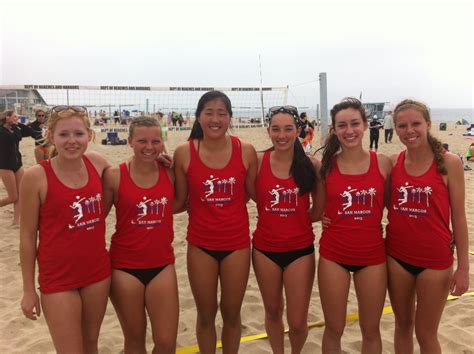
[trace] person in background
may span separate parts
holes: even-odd
[[[469,161],[474,161],[474,143],[471,143],[471,144],[468,149],[466,153],[466,160]]]
[[[308,334],[307,318],[315,271],[314,237],[310,212],[318,220],[322,211],[316,207],[322,204],[316,202],[317,183],[317,170],[320,166],[319,161],[307,157],[298,139],[300,129],[297,108],[292,106],[276,106],[269,109],[269,126],[267,130],[273,146],[264,152],[257,154],[259,167],[256,185],[258,217],[257,227],[253,235],[253,265],[265,308],[265,326],[273,353],[284,353],[284,327],[282,318],[285,297],[291,349],[293,354],[301,353]]]
[[[104,173],[104,206],[106,215],[110,211],[111,205],[115,205],[117,223],[111,239],[110,253],[113,271],[110,296],[120,322],[124,336],[124,353],[146,353],[146,342],[147,312],[150,319],[154,344],[153,352],[175,354],[179,309],[177,281],[174,263],[175,259],[172,244],[174,235],[172,210],[174,194],[174,172],[157,163],[157,158],[163,151],[164,144],[162,139],[160,126],[155,118],[143,116],[133,119],[130,124],[128,141],[134,153],[131,160],[109,169]]]
[[[414,329],[422,353],[441,353],[437,332],[448,294],[460,296],[469,288],[468,232],[465,209],[465,197],[463,165],[458,156],[445,150],[440,142],[430,134],[431,120],[428,107],[423,103],[408,98],[399,103],[394,110],[394,120],[396,133],[407,149],[392,157],[393,169],[391,176],[391,185],[386,242],[388,258],[388,290],[395,317],[395,333],[394,344],[396,353],[414,353],[413,333]],[[453,275],[453,250],[455,246],[457,255],[457,268]]]
[[[322,348],[322,353],[341,353],[341,339],[346,323],[347,303],[352,274],[358,303],[359,323],[362,334],[361,353],[382,353],[382,343],[380,329],[380,320],[386,296],[387,284],[386,256],[381,224],[384,206],[384,198],[391,169],[391,161],[387,156],[363,149],[363,136],[368,127],[365,110],[359,100],[349,97],[335,105],[330,111],[332,127],[323,152],[321,175],[325,182],[322,191],[325,202],[322,233],[319,250],[318,281],[321,303],[325,320]]]
[[[370,134],[370,150],[372,150],[374,146],[374,150],[376,153],[378,149],[379,134],[379,130],[384,126],[380,123],[378,116],[374,113],[373,118],[370,122],[369,126]]]
[[[385,143],[391,143],[392,141],[394,125],[393,120],[392,111],[389,111],[387,115],[385,115],[384,120],[383,126],[385,138]]]
[[[18,147],[22,137],[31,136],[31,130],[26,126],[19,122],[17,113],[13,110],[6,110],[0,114],[0,176],[7,192],[7,196],[0,199],[0,208],[13,203],[13,225],[19,225],[20,219],[20,215],[19,194],[20,184],[24,171],[22,167],[22,157]]]
[[[35,147],[34,151],[36,162],[38,163],[49,158],[49,145],[46,140],[46,135],[45,137],[47,122],[47,114],[46,110],[42,109],[37,109],[35,112],[35,119],[32,123],[27,125],[30,128],[32,137],[35,139]]]
[[[176,182],[176,191],[175,198],[178,211],[183,210],[187,200],[189,219],[187,237],[188,244],[187,259],[188,275],[197,310],[196,334],[200,353],[216,353],[216,335],[215,319],[219,306],[223,320],[222,337],[223,353],[237,353],[240,344],[241,330],[241,322],[240,311],[248,280],[250,264],[250,241],[249,222],[246,204],[248,197],[255,197],[255,178],[257,167],[257,159],[255,149],[250,145],[233,136],[227,134],[231,122],[232,112],[231,102],[225,94],[219,91],[209,91],[200,98],[196,111],[194,124],[188,142],[177,147],[174,154]],[[220,281],[220,301],[216,298]]]
[[[57,353],[97,353],[99,332],[106,308],[109,292],[111,268],[105,241],[105,219],[101,176],[109,166],[102,156],[94,152],[85,152],[93,136],[85,106],[57,106],[52,109],[48,125],[47,139],[52,143],[52,155],[50,160],[44,160],[27,170],[21,184],[20,194],[22,215],[20,229],[20,258],[23,281],[22,311],[27,319],[36,320],[43,311]],[[39,298],[35,287],[35,267],[37,261],[38,267]]]

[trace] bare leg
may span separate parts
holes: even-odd
[[[151,323],[153,338],[155,346],[153,350],[153,354],[173,354],[176,350],[176,345],[178,325],[179,307],[177,281],[175,269],[174,265],[169,265],[164,269],[146,286],[145,298],[146,306]]]
[[[64,353],[71,354],[81,354],[85,351],[83,350],[82,331],[82,302],[78,290],[62,292],[47,294],[41,294],[41,303],[45,317],[54,345],[56,352],[60,354]]]
[[[322,352],[326,354],[341,353],[341,338],[346,324],[347,302],[351,277],[349,272],[334,262],[328,260],[320,256],[318,268],[318,281],[320,297],[326,325],[325,325],[322,344]]]
[[[276,264],[259,251],[254,249],[252,255],[254,270],[262,297],[265,309],[265,328],[269,338],[270,345],[274,354],[284,354],[284,326],[282,317],[284,308],[283,291],[283,272],[280,266]]]
[[[98,340],[100,329],[105,313],[107,305],[110,288],[110,277],[103,280],[85,287],[79,290],[82,301],[82,324],[83,344],[84,352],[89,354],[94,354],[98,353]]]
[[[211,354],[216,352],[216,342],[217,338],[215,326],[215,319],[217,312],[217,288],[219,267],[217,261],[200,249],[192,245],[188,245],[187,260],[188,275],[197,311],[196,334],[200,352],[203,354]]]
[[[391,304],[395,315],[395,335],[394,339],[395,353],[400,354],[411,354],[414,350],[413,334],[415,314],[415,277],[407,271],[397,262],[392,257],[387,257],[388,273],[388,287]]]
[[[10,170],[0,170],[0,174],[3,183],[7,192],[7,197],[0,199],[0,207],[7,206],[5,205],[13,204],[14,211],[14,215],[13,224],[15,225],[19,224],[19,183],[21,182],[21,178],[23,174],[23,170],[21,167],[16,173]]]
[[[418,342],[420,346],[420,352],[423,354],[432,354],[441,353],[441,348],[438,339],[438,329],[441,318],[449,291],[450,282],[452,274],[452,267],[445,270],[437,270],[427,269],[418,275],[416,282],[417,305],[415,319],[415,331]]]
[[[240,346],[241,328],[241,321],[240,312],[247,285],[250,267],[250,248],[235,251],[222,260],[220,266],[221,299],[220,304],[220,308],[223,320],[222,342],[224,354],[237,354]]]
[[[382,343],[380,331],[380,321],[386,296],[387,288],[387,276],[386,263],[377,265],[369,266],[357,271],[354,275],[354,281],[356,293],[358,301],[359,321],[362,333],[362,353],[382,353]]]
[[[146,353],[145,339],[146,333],[146,327],[147,323],[145,311],[145,287],[137,278],[127,273],[120,270],[114,269],[112,275],[112,280],[110,297],[118,317],[124,336],[124,353]]]
[[[313,288],[315,272],[315,256],[313,252],[312,254],[301,257],[290,264],[285,270],[283,274],[284,284],[287,302],[287,316],[289,327],[289,337],[291,345],[291,350],[292,354],[300,354],[308,336],[308,313],[312,289]]]

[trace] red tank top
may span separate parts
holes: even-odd
[[[408,175],[405,169],[405,151],[399,155],[391,176],[391,200],[388,213],[387,240],[386,239],[387,253],[395,258],[415,266],[436,269],[445,269],[451,266],[453,262],[452,235],[449,227],[450,217],[449,192],[441,174],[437,170],[437,165],[434,161],[426,173],[417,177]]]
[[[385,180],[379,169],[376,152],[370,152],[370,168],[365,174],[351,175],[342,174],[338,168],[337,157],[334,158],[332,168],[325,182],[326,194],[325,214],[332,220],[329,228],[324,228],[320,242],[320,254],[325,258],[335,262],[353,265],[375,265],[385,262],[385,250],[381,227],[384,204],[384,188]]]
[[[134,183],[127,168],[127,164],[123,162],[120,166],[120,180],[116,210],[116,230],[112,237],[110,252],[113,268],[129,268],[136,269],[155,268],[174,263],[174,254],[172,244],[174,235],[173,230],[173,216],[171,208],[174,197],[174,188],[164,167],[159,164],[159,177],[157,183],[152,188],[141,188]]]
[[[58,179],[52,168],[49,160],[41,161],[40,164],[45,170],[48,185],[46,199],[40,208],[39,219],[39,228],[38,263],[39,272],[38,280],[41,292],[46,293],[61,292],[84,287],[104,279],[111,274],[110,261],[105,243],[105,226],[103,210],[103,196],[101,179],[92,163],[84,155],[83,159],[88,173],[88,182],[83,188],[73,189],[66,186]]]
[[[245,180],[247,172],[242,159],[241,144],[238,138],[231,136],[232,148],[232,155],[227,165],[221,169],[208,168],[201,160],[192,140],[189,141],[190,151],[190,162],[187,173],[187,179],[189,195],[189,218],[187,240],[193,245],[212,250],[236,250],[250,247],[249,224],[246,202]]]
[[[310,202],[309,193],[303,195],[299,195],[297,187],[293,178],[281,179],[274,176],[271,169],[270,161],[271,151],[264,152],[259,174],[256,181],[258,218],[257,227],[253,235],[252,241],[255,248],[266,251],[275,252],[286,252],[304,248],[310,246],[314,241],[314,237],[311,220],[309,213]]]

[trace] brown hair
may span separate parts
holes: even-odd
[[[431,122],[430,114],[428,106],[421,102],[414,100],[410,99],[406,99],[397,104],[394,110],[393,118],[396,127],[396,120],[399,113],[406,110],[411,109],[415,110],[420,113],[421,113],[426,122]],[[442,145],[441,141],[440,141],[428,132],[427,135],[427,139],[430,146],[435,157],[438,172],[443,175],[447,175],[447,170],[444,163],[444,154],[446,151]]]
[[[2,125],[5,124],[7,117],[13,116],[12,115],[16,112],[13,110],[6,110],[1,113],[0,114],[0,126],[4,126]]]
[[[79,118],[82,120],[87,131],[93,135],[93,132],[91,128],[91,124],[87,112],[77,112],[71,109],[68,109],[60,112],[52,111],[47,123],[48,132],[48,136],[46,140],[51,146],[49,150],[49,158],[52,158],[58,154],[55,148],[54,144],[51,143],[49,136],[53,134],[57,124],[60,120],[75,117]]]
[[[129,139],[133,137],[134,132],[135,128],[140,127],[157,127],[160,131],[160,138],[161,136],[161,128],[157,120],[154,118],[150,116],[142,116],[140,117],[134,118],[131,122],[129,126]]]
[[[367,123],[367,118],[365,110],[362,105],[361,101],[356,98],[352,97],[346,97],[340,102],[333,106],[330,112],[331,118],[332,127],[330,133],[327,138],[325,144],[323,152],[321,171],[321,175],[324,180],[331,170],[333,157],[340,149],[340,143],[334,131],[335,123],[335,118],[338,113],[343,110],[348,109],[352,109],[357,110],[360,114],[364,123]]]

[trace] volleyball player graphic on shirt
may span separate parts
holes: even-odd
[[[161,220],[164,216],[166,206],[168,203],[168,198],[164,197],[158,198],[154,200],[151,199],[144,195],[141,200],[136,204],[137,210],[137,217],[132,219],[130,222],[132,225],[139,224],[149,227],[152,227],[161,224]]]
[[[402,212],[408,212],[414,216],[419,215],[427,215],[427,211],[424,207],[429,208],[429,197],[433,191],[431,186],[425,186],[423,187],[411,185],[407,182],[403,184],[396,189],[398,193],[398,205],[393,204],[393,210],[397,210],[401,209]],[[403,205],[408,204],[405,206]]]
[[[358,189],[348,186],[343,192],[338,194],[341,196],[341,200],[342,210],[337,211],[338,215],[353,216],[359,220],[360,220],[362,216],[368,216],[372,214],[372,210],[374,202],[374,198],[377,194],[377,189],[374,187],[369,187],[365,189]],[[346,210],[350,208],[355,210]]]
[[[293,213],[297,210],[295,209],[298,205],[298,198],[299,188],[290,188],[286,189],[278,184],[273,188],[268,191],[268,197],[265,206],[265,211],[272,211],[285,214]],[[269,205],[269,207],[266,206]]]
[[[74,224],[68,224],[68,228],[72,229],[76,227],[92,226],[94,224],[98,222],[98,218],[101,213],[100,201],[102,200],[102,196],[98,193],[96,196],[86,197],[82,197],[78,195],[74,198],[77,199],[69,206],[73,211],[73,216]],[[86,213],[91,216],[86,220],[84,220],[85,214]]]
[[[233,196],[233,192],[234,186],[237,181],[236,177],[222,178],[214,177],[214,175],[210,175],[209,178],[202,182],[204,189],[204,198],[200,197],[201,201],[206,202],[213,204],[217,206],[223,206],[222,202],[223,203],[231,202],[232,198],[229,196]]]

